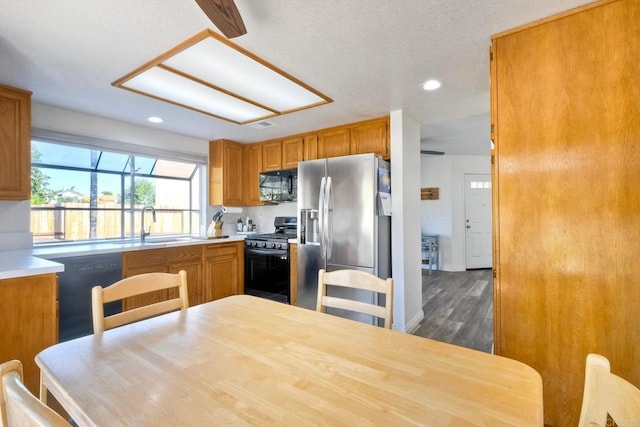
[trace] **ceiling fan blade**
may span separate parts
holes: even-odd
[[[442,155],[446,154],[442,151],[426,150],[420,150],[421,154],[434,155]]]
[[[244,23],[238,10],[233,0],[196,0],[196,2],[203,11],[222,33],[228,38],[233,38],[247,33]]]

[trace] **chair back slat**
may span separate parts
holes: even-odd
[[[323,269],[319,270],[318,289],[318,295],[316,309],[317,311],[326,312],[326,308],[335,308],[369,315],[378,318],[384,319],[384,327],[390,330],[392,322],[393,288],[393,280],[389,278],[385,280],[363,271],[346,269],[327,272]],[[381,306],[351,299],[327,295],[327,286],[334,286],[369,291],[385,296],[385,305]]]
[[[640,390],[632,384],[611,372],[610,363],[606,357],[596,354],[588,354],[586,361],[585,384],[579,427],[606,427],[615,425],[622,426],[640,422]]]
[[[34,396],[25,386],[22,380],[23,371],[21,362],[17,360],[13,360],[0,365],[0,426],[7,427],[33,426],[52,427],[68,427],[71,425],[66,420]]]
[[[182,270],[175,274],[169,273],[147,273],[129,277],[121,280],[107,287],[95,286],[92,290],[92,312],[94,333],[99,333],[109,329],[140,320],[181,309],[189,308],[186,272]],[[104,304],[156,291],[178,288],[178,297],[146,305],[109,316],[104,317]]]

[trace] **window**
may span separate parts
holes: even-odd
[[[473,189],[491,189],[491,181],[471,181],[470,184],[470,188]]]
[[[155,158],[148,156],[106,151],[99,148],[68,145],[39,140],[32,140],[31,150],[32,158],[31,230],[36,244],[94,240],[131,240],[139,238],[141,227],[141,215],[143,207],[149,205],[155,207],[156,217],[154,222],[148,211],[145,218],[145,229],[151,224],[152,235],[183,235],[198,233],[201,214],[201,187],[203,168],[201,164]]]

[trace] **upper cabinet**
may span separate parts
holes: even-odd
[[[355,154],[374,153],[388,160],[390,156],[389,145],[389,117],[384,117],[321,130],[313,133],[293,135],[281,139],[249,144],[241,144],[226,140],[211,140],[209,150],[209,205],[247,206],[264,204],[260,200],[259,176],[261,172],[296,168],[301,161]]]
[[[314,160],[318,158],[318,138],[317,134],[311,134],[303,136],[303,160]]]
[[[293,138],[289,138],[282,141],[282,169],[289,169],[296,168],[298,163],[299,162],[304,160],[303,137],[295,137]]]
[[[383,119],[366,122],[350,128],[350,148],[351,154],[355,154],[368,153],[372,152],[386,159],[390,159],[389,138],[389,130],[388,119]]]
[[[243,206],[243,178],[242,174],[243,168],[243,145],[238,143],[226,140],[216,140],[210,142],[209,151],[209,205],[218,205]]]
[[[270,141],[262,144],[263,164],[262,171],[269,171],[282,169],[282,145],[281,141]]]
[[[343,127],[341,128],[335,128],[318,132],[318,158],[326,158],[350,155],[350,148],[349,127]]]
[[[31,92],[0,85],[0,200],[30,200],[30,165],[31,159],[30,150],[31,128]]]
[[[244,147],[244,180],[243,184],[244,194],[244,205],[260,205],[264,204],[260,201],[259,174],[262,170],[263,164],[263,149],[262,144],[258,143],[256,144],[246,144]]]
[[[262,142],[262,172],[272,171],[276,170],[297,168],[297,163],[304,160],[304,153],[303,138],[299,136],[294,137],[289,137],[283,140]]]
[[[385,117],[323,130],[318,132],[317,149],[317,158],[324,158],[367,153],[374,153],[387,160],[390,159],[389,138],[389,117]]]

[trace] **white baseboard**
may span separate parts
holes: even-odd
[[[394,321],[392,328],[394,330],[405,333],[412,334],[415,332],[420,325],[420,323],[424,318],[424,312],[421,308],[418,313],[408,322],[404,326],[404,328],[398,327]]]

